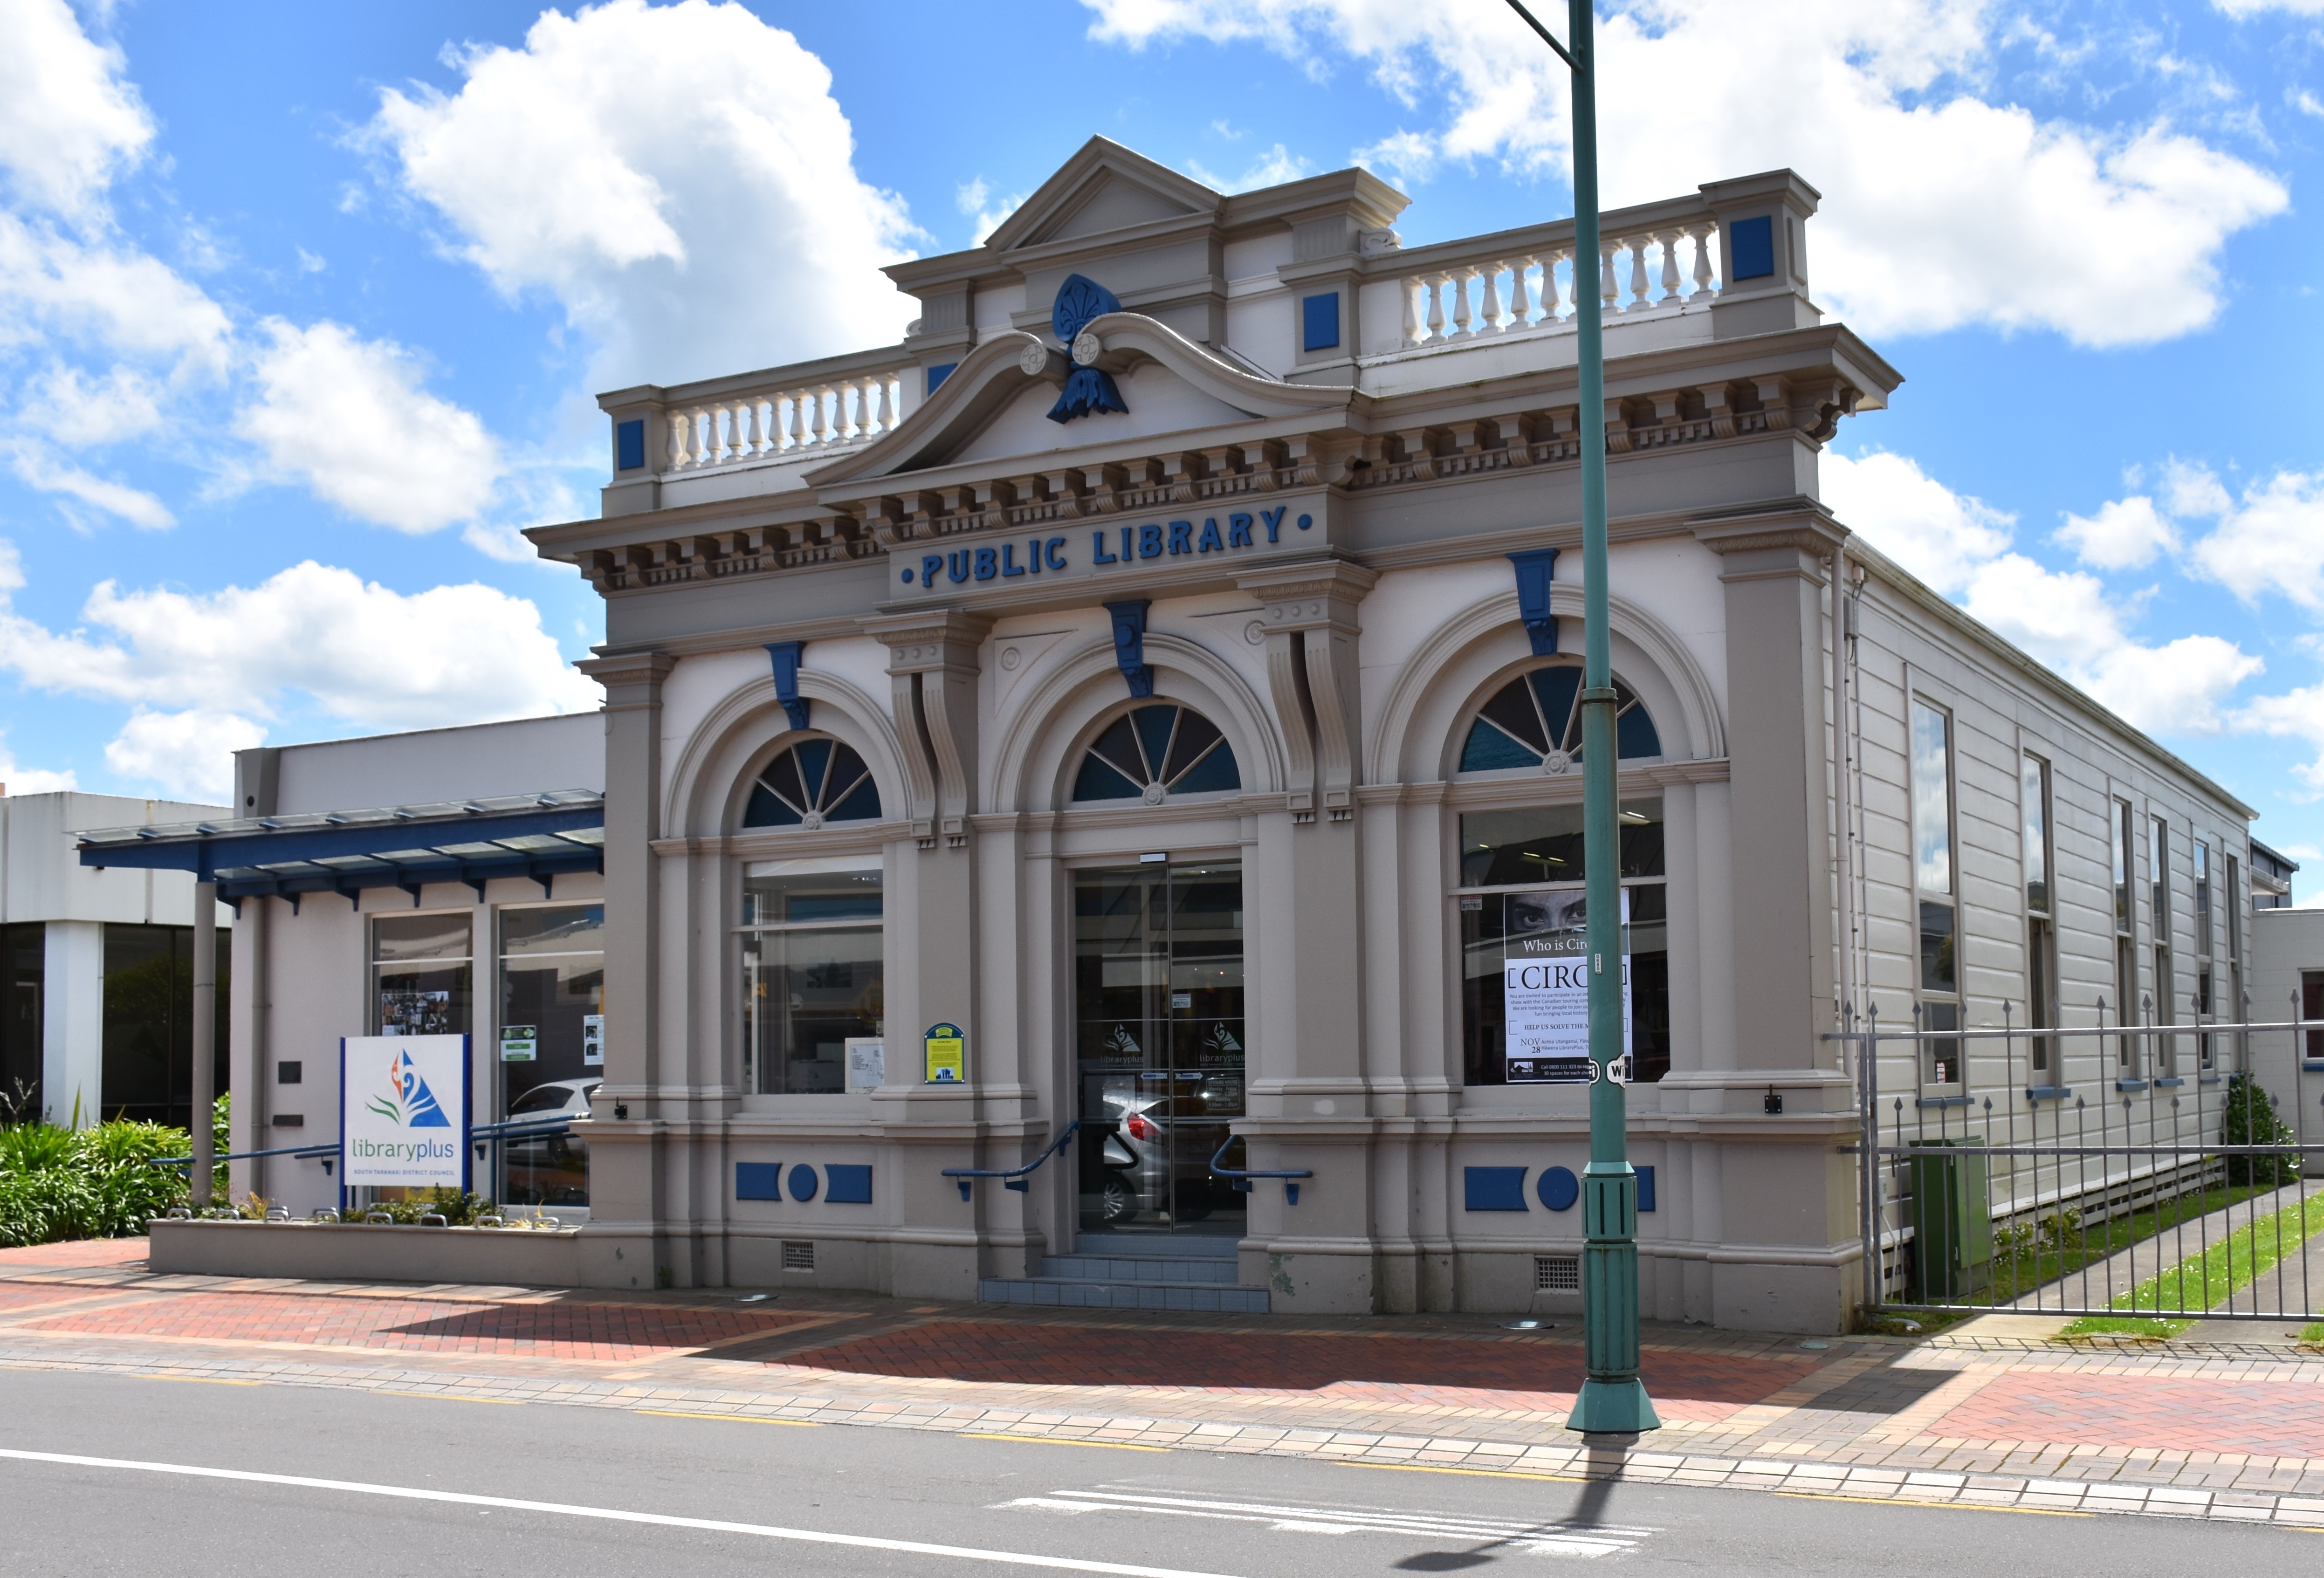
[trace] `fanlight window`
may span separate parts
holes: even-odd
[[[1563,771],[1582,760],[1582,721],[1579,700],[1583,670],[1567,662],[1538,669],[1510,682],[1483,705],[1466,738],[1460,763],[1462,772],[1534,767]],[[1633,692],[1618,679],[1615,683],[1618,704],[1616,732],[1618,759],[1661,756],[1659,735],[1646,709]]]
[[[882,813],[878,790],[862,757],[848,745],[830,739],[808,739],[791,746],[775,756],[754,783],[742,819],[744,827],[822,826],[828,822],[880,818]]]
[[[1137,706],[1105,728],[1083,759],[1071,795],[1075,802],[1139,798],[1148,805],[1161,804],[1169,795],[1236,790],[1241,788],[1236,757],[1216,726],[1199,713],[1173,704],[1157,703]]]

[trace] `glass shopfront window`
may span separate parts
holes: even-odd
[[[742,984],[742,1089],[766,1094],[836,1094],[847,1090],[848,1041],[881,1038],[884,1031],[883,902],[881,865],[876,855],[755,863],[745,872],[741,934]]]
[[[471,1033],[472,979],[471,916],[460,912],[375,917],[373,925],[373,1034],[410,1036]]]
[[[564,1118],[577,1123],[590,1119],[590,1097],[604,1075],[603,904],[503,909],[498,916],[500,990],[496,1049],[504,1117],[519,1120]],[[520,1205],[579,1207],[589,1204],[587,1142],[577,1132],[511,1140],[503,1147],[501,1202]]]
[[[1582,807],[1570,805],[1468,813],[1460,817],[1461,888],[1454,897],[1461,924],[1465,1081],[1471,1085],[1582,1082],[1587,1077]],[[1626,909],[1623,952],[1627,992],[1626,1039],[1635,1084],[1660,1081],[1670,1066],[1669,953],[1662,807],[1659,798],[1624,799],[1619,807],[1620,873]]]

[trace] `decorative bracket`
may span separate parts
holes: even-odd
[[[803,641],[766,643],[765,649],[771,660],[773,678],[778,696],[792,728],[802,731],[809,727],[810,703],[799,695],[798,683]]]
[[[1534,657],[1554,656],[1558,651],[1556,620],[1551,610],[1554,568],[1559,551],[1556,548],[1512,552],[1507,556],[1514,567],[1521,618],[1530,639]]]
[[[1116,660],[1133,698],[1144,699],[1153,695],[1153,676],[1143,657],[1143,640],[1150,600],[1139,599],[1108,602],[1102,604],[1111,618]]]

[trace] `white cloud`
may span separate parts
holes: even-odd
[[[1608,208],[1671,197],[1701,180],[1790,165],[1825,194],[1808,246],[1820,300],[1867,333],[1932,333],[1967,324],[2054,331],[2089,346],[2149,343],[2203,327],[2222,307],[2219,254],[2229,235],[2287,208],[2288,191],[2276,177],[2160,122],[2101,129],[2047,119],[1978,97],[2002,30],[1985,0],[1856,0],[1850,5],[1743,5],[1729,0],[1631,0],[1600,20],[1601,184]],[[1479,3],[1455,14],[1400,0],[1089,0],[1094,37],[1135,48],[1186,36],[1263,44],[1319,72],[1344,52],[1425,120],[1363,152],[1410,179],[1424,179],[1437,161],[1487,160],[1523,172],[1563,171],[1568,155],[1565,69],[1504,6]]]
[[[1820,457],[1821,496],[1843,522],[1936,590],[1955,597],[1972,616],[2056,671],[2136,726],[2154,733],[2179,735],[2216,732],[2226,722],[2219,709],[2229,693],[2264,665],[2219,636],[2189,635],[2155,647],[2133,639],[2125,613],[2094,575],[2054,571],[2010,549],[2014,517],[1943,486],[1906,457],[1876,453],[1854,461],[1829,451]]]
[[[955,201],[959,210],[973,220],[972,245],[982,245],[992,232],[1021,206],[1029,193],[1024,192],[1013,193],[993,202],[991,185],[981,176],[956,189]]]
[[[25,398],[16,415],[23,427],[64,446],[77,448],[109,444],[154,432],[163,426],[162,406],[169,394],[164,383],[143,369],[117,364],[100,376],[90,376],[80,368],[53,361],[28,383]]]
[[[2073,548],[2082,561],[2107,570],[2143,568],[2163,552],[2174,551],[2181,543],[2175,528],[2163,517],[2149,496],[2137,495],[2106,503],[2093,517],[2069,513],[2056,538]]]
[[[94,475],[76,466],[51,459],[21,441],[12,447],[11,466],[20,479],[39,491],[66,496],[148,530],[165,530],[177,524],[173,513],[154,495],[129,485]]]
[[[90,40],[65,0],[0,0],[0,37],[8,41],[0,52],[0,162],[14,192],[24,200],[67,215],[81,215],[97,202],[116,171],[134,162],[151,142],[155,128],[134,88],[120,75],[124,63],[118,49]]]
[[[155,712],[140,706],[104,751],[108,766],[124,779],[158,783],[171,798],[228,805],[233,792],[233,752],[263,744],[268,733],[263,725],[233,713],[198,708],[174,713]]]
[[[854,172],[853,134],[819,59],[739,5],[693,1],[650,10],[641,0],[615,0],[572,16],[544,12],[518,49],[480,45],[458,59],[466,82],[449,96],[425,87],[385,91],[367,136],[393,158],[402,187],[434,208],[458,232],[457,250],[508,293],[546,290],[600,344],[596,383],[671,383],[877,344],[898,337],[913,308],[876,270],[902,256],[910,227],[901,198],[865,184]]]
[[[0,346],[61,339],[121,355],[182,361],[222,371],[230,349],[231,326],[226,311],[202,291],[151,255],[109,239],[82,240],[0,210]]]
[[[1820,495],[1843,521],[1864,534],[1875,547],[1939,592],[1955,595],[1966,588],[1975,568],[2007,550],[2015,517],[1969,496],[1957,494],[1928,475],[1909,457],[1877,452],[1855,459],[1827,450],[1820,458]]]
[[[2280,12],[2298,15],[2324,15],[2324,0],[2212,0],[2214,7],[2228,15],[2239,18],[2272,12]]]
[[[2274,696],[2256,697],[2234,715],[2238,727],[2271,735],[2301,740],[2319,753],[2314,761],[2292,768],[2293,777],[2307,786],[2309,798],[2324,798],[2324,683]]]
[[[276,318],[264,325],[271,344],[259,354],[254,373],[260,397],[236,419],[240,430],[262,448],[273,475],[300,477],[319,496],[360,519],[408,532],[425,532],[475,517],[486,504],[502,467],[495,444],[475,415],[424,392],[414,357],[391,342],[363,340],[347,328],[327,320],[302,330]]]
[[[2282,471],[2246,486],[2239,500],[2230,500],[2225,489],[2203,473],[2215,493],[2217,525],[2194,544],[2191,558],[2196,569],[2251,603],[2265,593],[2276,593],[2314,614],[2324,614],[2324,475]]]
[[[600,704],[599,687],[565,663],[533,604],[484,585],[443,586],[409,595],[310,560],[290,567],[257,586],[199,595],[164,589],[124,591],[111,579],[95,587],[81,612],[86,627],[60,634],[0,606],[0,665],[36,689],[129,703],[150,710],[187,709],[268,720],[302,695],[333,718],[364,726],[400,728],[439,725],[591,708]],[[23,585],[12,547],[0,558],[0,594]]]
[[[72,790],[78,788],[77,774],[70,770],[56,771],[23,767],[18,764],[4,744],[0,744],[0,793],[20,796]]]
[[[1238,193],[1299,180],[1313,171],[1312,161],[1292,154],[1285,143],[1277,143],[1259,156],[1240,176],[1223,177],[1211,171],[1198,162],[1189,160],[1186,170],[1197,180],[1221,192]]]

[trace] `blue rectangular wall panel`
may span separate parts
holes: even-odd
[[[1333,291],[1303,298],[1303,349],[1307,352],[1335,348],[1341,344],[1340,325],[1340,293]]]
[[[782,1198],[779,1183],[781,1169],[780,1163],[751,1163],[738,1162],[735,1166],[735,1196],[737,1200],[779,1201]]]
[[[872,1200],[872,1168],[868,1165],[825,1165],[825,1203],[834,1204],[870,1204]]]
[[[1641,1213],[1651,1213],[1656,1209],[1655,1171],[1654,1167],[1634,1167],[1637,1186],[1637,1210]]]
[[[926,370],[926,393],[933,394],[955,369],[957,363],[949,363],[928,366]]]
[[[1729,278],[1730,281],[1766,277],[1775,272],[1773,253],[1771,215],[1735,221],[1728,226],[1729,248]]]
[[[616,470],[630,470],[642,467],[645,464],[644,420],[638,419],[621,422],[616,425]]]
[[[1524,1188],[1526,1167],[1465,1167],[1464,1171],[1464,1208],[1471,1212],[1527,1211]]]

